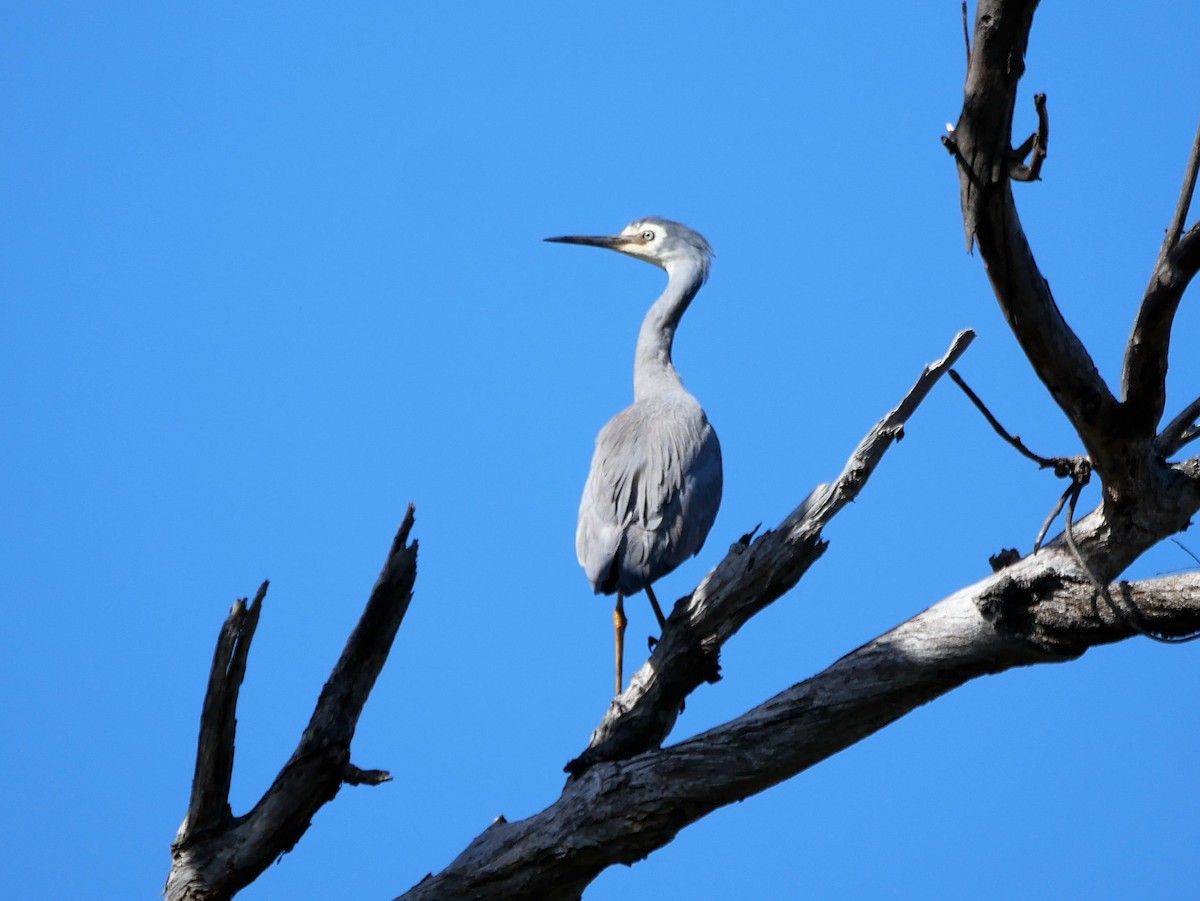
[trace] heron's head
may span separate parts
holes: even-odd
[[[619,234],[608,236],[565,236],[546,238],[549,242],[571,243],[605,247],[654,264],[669,271],[675,264],[690,263],[699,267],[706,277],[714,251],[704,237],[681,223],[658,217],[648,217],[631,222]]]

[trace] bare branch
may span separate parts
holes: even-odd
[[[1165,407],[1167,367],[1171,334],[1174,318],[1187,286],[1200,268],[1200,223],[1185,234],[1161,257],[1142,302],[1129,339],[1123,368],[1122,385],[1123,404],[1127,430],[1134,438],[1152,439]]]
[[[994,431],[1007,443],[1028,459],[1038,464],[1040,468],[1055,468],[1061,458],[1045,458],[1031,451],[1021,440],[1018,436],[1011,435],[999,422],[982,401],[954,369],[950,369],[948,375],[961,389],[985,418]]]
[[[959,332],[945,356],[926,369],[898,406],[881,420],[861,442],[834,483],[820,486],[775,529],[750,542],[738,542],[691,595],[677,602],[652,656],[634,677],[623,695],[613,702],[584,752],[565,767],[576,777],[598,761],[623,759],[660,745],[673,728],[684,698],[703,682],[719,680],[719,649],[747,620],[790,589],[827,548],[820,534],[833,517],[860,492],[889,447],[902,437],[905,424],[939,378],[953,365],[974,338],[973,331]]]
[[[511,823],[498,819],[441,873],[427,878],[401,897],[406,901],[447,898],[498,899],[575,899],[605,866],[635,862],[671,841],[679,830],[714,810],[764,790],[833,755],[925,703],[978,676],[1029,664],[1073,659],[1092,646],[1129,637],[1131,631],[1110,609],[1095,604],[1094,590],[1059,544],[1055,552],[1031,557],[947,599],[733,721],[669,748],[649,751],[629,760],[599,763],[568,785],[556,804],[525,820]],[[1119,585],[1122,602],[1136,606],[1145,622],[1165,634],[1185,633],[1200,626],[1200,573]],[[1096,544],[1100,516],[1091,515],[1080,541]]]
[[[1078,432],[1096,468],[1106,480],[1126,478],[1124,457],[1108,447],[1108,427],[1119,412],[1117,400],[1104,382],[1086,348],[1065,321],[1035,261],[1019,219],[1011,191],[1014,152],[1011,147],[1012,123],[1019,81],[1024,73],[1024,57],[1037,0],[980,0],[975,19],[975,36],[965,88],[963,109],[950,141],[958,162],[962,211],[969,249],[977,240],[997,301],[1034,370]],[[1035,156],[1030,168],[1019,170],[1024,177],[1037,177],[1048,127],[1043,96],[1035,100],[1039,116],[1039,134],[1026,143]]]
[[[967,66],[970,66],[971,49],[968,11],[968,6],[966,0],[963,0],[961,7],[961,12],[963,35]]]
[[[1183,232],[1200,168],[1200,126],[1198,126],[1187,164],[1179,198],[1171,223],[1168,228],[1155,267],[1155,273],[1162,266],[1168,255],[1179,241]]]
[[[1200,420],[1200,396],[1189,404],[1164,428],[1156,440],[1156,446],[1160,454],[1164,457],[1169,457],[1175,454],[1186,444],[1200,435],[1200,431],[1197,427],[1197,420]]]
[[[229,898],[256,878],[274,860],[291,849],[307,829],[314,814],[337,793],[343,783],[376,785],[391,779],[385,771],[361,769],[350,762],[350,745],[361,712],[383,665],[410,602],[416,574],[417,542],[408,540],[414,519],[414,508],[410,505],[365,609],[325,687],[295,752],[252,811],[235,819],[228,808],[229,778],[231,774],[237,690],[244,676],[246,657],[267,583],[249,609],[240,601],[235,605],[219,640],[201,724],[201,739],[191,805],[172,848],[173,865],[165,891],[168,901],[216,901]]]
[[[199,832],[222,826],[232,818],[228,803],[233,768],[236,730],[236,707],[245,672],[246,662],[269,584],[264,580],[249,607],[244,598],[235,602],[218,637],[203,708],[192,791],[188,811],[180,830],[180,837],[188,832]]]

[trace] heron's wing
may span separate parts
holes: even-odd
[[[720,450],[716,435],[699,405],[690,396],[681,401],[636,403],[613,418],[599,434],[590,472],[581,501],[577,534],[577,554],[596,590],[616,590],[614,579],[626,594],[641,589],[700,550],[715,518],[722,492],[722,470]]]

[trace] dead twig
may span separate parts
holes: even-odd
[[[1016,436],[1011,435],[1000,423],[978,396],[955,370],[951,369],[948,374],[972,402],[999,436],[1025,457],[1038,464],[1040,469],[1052,468],[1057,478],[1070,478],[1071,484],[1059,499],[1044,522],[1035,539],[1033,553],[1038,551],[1051,525],[1066,504],[1070,501],[1069,514],[1074,507],[1083,489],[1090,481],[1092,469],[1090,460],[1086,456],[1064,457],[1044,457],[1032,451]]]
[[[1033,134],[1018,148],[1013,151],[1009,161],[1008,173],[1011,180],[1022,182],[1032,182],[1040,179],[1040,172],[1047,154],[1049,131],[1048,113],[1046,106],[1046,94],[1038,93],[1033,97],[1038,117],[1037,131]],[[1023,160],[1032,153],[1027,166]]]

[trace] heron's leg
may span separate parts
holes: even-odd
[[[622,693],[623,685],[623,653],[624,637],[627,621],[623,605],[623,596],[618,592],[613,617],[615,632],[616,693],[617,697]]]
[[[660,633],[665,630],[665,618],[655,595],[648,584],[645,589],[660,628]]]

